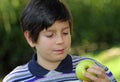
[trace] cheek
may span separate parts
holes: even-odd
[[[46,39],[44,39],[44,41],[43,39],[41,43],[42,47],[43,47],[47,49],[51,48],[53,45],[53,41]]]
[[[66,45],[71,46],[71,37],[70,37],[66,39]]]
[[[53,46],[53,42],[52,41],[48,41],[45,43],[46,47],[52,47]]]

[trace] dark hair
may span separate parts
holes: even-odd
[[[21,23],[23,31],[24,31],[28,30],[31,38],[33,42],[36,42],[38,38],[39,32],[46,28],[46,29],[48,28],[56,22],[54,21],[69,21],[70,26],[70,30],[72,27],[71,16],[69,11],[66,7],[61,1],[57,0],[30,0],[30,1],[26,6],[21,15]]]

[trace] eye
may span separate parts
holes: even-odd
[[[47,34],[46,37],[49,38],[53,37],[53,34]]]
[[[48,38],[54,37],[53,36],[54,34],[52,32],[48,32],[44,35]]]
[[[68,30],[64,30],[63,33],[65,35],[67,35],[71,32]]]
[[[68,32],[63,32],[64,35],[68,35],[70,33]]]

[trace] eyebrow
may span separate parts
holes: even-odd
[[[50,29],[46,29],[46,32],[50,32],[53,31],[54,32],[56,30]],[[61,29],[63,30],[61,31],[71,28],[69,27],[65,27]]]
[[[66,27],[61,30],[70,29],[70,27]]]

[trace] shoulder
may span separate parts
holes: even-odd
[[[91,60],[92,61],[97,65],[103,68],[104,69],[106,69],[106,66],[105,66],[96,60],[92,58],[88,57],[78,56],[71,55],[73,66],[76,66],[80,61],[85,60]]]
[[[28,64],[24,64],[26,65],[22,65],[17,67],[7,75],[5,77],[3,80],[3,82],[12,82],[19,79],[27,76],[30,75],[29,69],[28,68]]]

